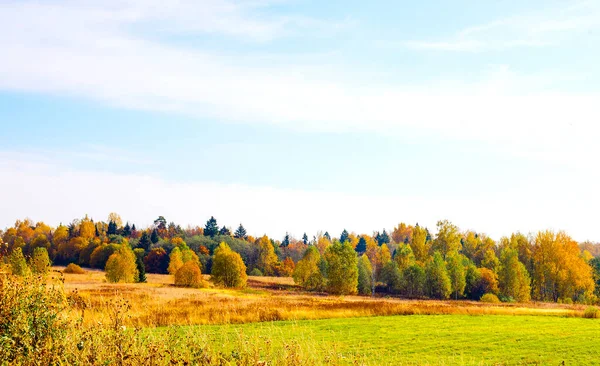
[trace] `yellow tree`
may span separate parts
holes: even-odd
[[[169,274],[174,275],[175,275],[178,270],[183,266],[184,262],[183,262],[181,250],[177,247],[175,247],[171,252],[169,258],[169,263],[168,270]]]
[[[259,270],[266,276],[271,276],[275,275],[275,270],[277,266],[278,262],[278,258],[274,251],[274,248],[269,238],[265,235],[259,239],[258,244],[259,251],[258,252],[258,259],[256,265]]]
[[[221,243],[214,252],[211,276],[211,279],[215,284],[227,287],[241,288],[246,287],[247,278],[246,271],[246,267],[241,257],[238,253],[232,251],[230,247],[224,242]]]
[[[84,219],[80,222],[79,231],[79,236],[86,240],[87,240],[91,239],[95,237],[96,228],[93,222],[89,219],[87,215],[86,215]]]
[[[358,277],[357,256],[354,250],[348,242],[342,244],[337,241],[329,247],[328,247],[325,254],[325,258],[327,263],[327,290],[329,293],[342,295],[347,294],[357,294]]]
[[[437,226],[438,231],[435,239],[433,245],[433,251],[439,251],[445,261],[445,259],[447,254],[461,249],[461,238],[459,232],[458,227],[454,225],[447,220],[438,221]]]
[[[321,257],[319,251],[313,246],[309,246],[305,252],[303,257],[296,265],[293,274],[293,278],[295,283],[310,291],[319,290],[323,289],[325,282],[321,269]]]
[[[414,255],[416,260],[421,263],[426,263],[428,257],[429,249],[427,245],[427,233],[426,229],[416,225],[413,230],[412,239],[410,242],[410,246]]]
[[[404,223],[400,223],[397,227],[395,227],[391,234],[393,241],[398,244],[405,243],[410,243],[412,240],[414,229],[413,227]]]
[[[105,276],[108,282],[117,283],[117,282],[132,283],[137,282],[139,273],[137,268],[135,255],[129,244],[125,243],[120,245],[119,249],[109,257],[105,267]]]

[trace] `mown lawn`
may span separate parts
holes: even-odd
[[[438,315],[372,317],[242,324],[237,325],[203,326],[185,327],[180,330],[190,336],[190,331],[225,353],[231,352],[243,346],[244,342],[263,343],[272,349],[283,348],[283,345],[296,345],[306,354],[312,353],[318,359],[327,361],[328,354],[333,353],[344,356],[336,361],[373,365],[428,364],[510,365],[518,364],[561,365],[585,365],[600,364],[600,320],[592,319],[532,316],[498,316]],[[165,328],[156,328],[155,332],[161,332]]]

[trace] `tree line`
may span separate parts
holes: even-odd
[[[564,232],[541,231],[530,235],[515,233],[495,241],[484,234],[468,231],[464,232],[447,220],[438,221],[435,236],[425,227],[401,223],[392,230],[359,235],[345,230],[336,238],[325,232],[319,232],[310,239],[305,232],[299,240],[287,234],[279,241],[265,235],[256,238],[249,235],[241,223],[235,230],[219,225],[213,216],[201,227],[182,227],[159,216],[150,227],[139,229],[133,224],[123,222],[119,215],[111,213],[106,221],[95,221],[87,217],[53,228],[42,222],[33,223],[30,219],[18,220],[15,225],[0,232],[0,257],[16,274],[43,267],[40,263],[68,264],[105,269],[108,282],[145,282],[146,273],[172,274],[176,285],[196,287],[204,286],[201,273],[211,274],[211,280],[218,285],[230,287],[245,287],[247,276],[291,276],[298,285],[307,290],[339,294],[357,294],[371,296],[377,293],[386,293],[409,298],[464,299],[513,302],[539,301],[597,303],[600,287],[600,259],[591,254],[600,255],[598,245],[591,243],[577,243]]]

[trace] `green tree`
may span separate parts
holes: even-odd
[[[158,243],[158,242],[160,239],[158,234],[158,230],[157,229],[153,229],[150,237],[150,241],[154,244]]]
[[[247,232],[246,230],[241,223],[237,229],[234,234],[234,236],[235,238],[245,240],[247,237]]]
[[[408,244],[403,243],[395,250],[394,260],[397,264],[400,271],[403,271],[415,262],[415,257],[411,248]]]
[[[340,242],[343,243],[349,240],[349,234],[347,230],[345,229],[344,229],[341,234],[340,237]]]
[[[231,236],[231,233],[228,227],[223,226],[219,231],[219,235],[224,236]]]
[[[247,278],[246,271],[246,267],[241,257],[238,253],[232,251],[230,247],[223,241],[214,252],[212,267],[211,278],[215,284],[227,287],[242,288],[246,286]]]
[[[452,290],[450,281],[444,261],[440,252],[436,251],[433,257],[429,262],[426,269],[427,280],[426,284],[428,296],[432,298],[441,299],[447,299],[450,295]]]
[[[386,284],[389,293],[399,293],[401,288],[402,277],[402,273],[399,268],[397,263],[394,261],[388,261],[383,267],[381,271],[381,276],[380,281]]]
[[[21,247],[17,247],[13,249],[13,250],[9,258],[10,268],[13,275],[21,276],[25,276],[29,274],[30,270],[27,264],[24,256]]]
[[[451,285],[451,290],[454,297],[456,299],[463,296],[466,284],[466,273],[465,268],[463,264],[464,257],[457,252],[452,252],[447,255],[447,265],[448,275],[450,279]]]
[[[138,278],[137,282],[142,283],[146,283],[147,281],[144,260],[145,251],[141,248],[137,248],[133,250],[136,257],[136,267],[138,271]]]
[[[343,244],[336,242],[327,248],[325,255],[325,259],[327,263],[327,292],[334,294],[357,294],[358,277],[357,258],[355,251],[348,242]]]
[[[120,245],[118,251],[112,254],[107,261],[105,269],[105,276],[108,282],[117,283],[117,282],[132,283],[137,282],[139,274],[136,263],[136,257],[128,242]]]
[[[217,221],[212,215],[211,217],[206,223],[204,230],[204,235],[206,236],[213,237],[217,235],[219,231]]]
[[[361,236],[355,249],[356,252],[359,253],[365,253],[365,252],[367,249],[367,243],[365,238]]]
[[[425,271],[422,266],[417,263],[414,263],[408,267],[403,271],[401,285],[401,294],[409,298],[416,298],[424,296],[427,277]]]
[[[43,247],[38,247],[34,249],[33,255],[31,258],[30,263],[31,270],[36,274],[46,275],[49,272],[51,264],[47,250]]]
[[[309,246],[306,250],[303,257],[296,265],[293,275],[294,282],[309,291],[322,290],[325,282],[321,266],[320,268],[321,261],[321,257],[318,249],[314,246]]]
[[[149,251],[152,244],[152,242],[150,238],[150,236],[147,231],[143,231],[139,241],[138,246],[139,247],[145,250],[146,252]]]
[[[308,237],[306,233],[304,233],[302,239],[304,244],[307,245],[308,245],[309,241]]]
[[[371,295],[372,291],[372,267],[370,262],[365,253],[358,259],[358,293],[361,295]]]
[[[513,299],[519,302],[529,302],[531,294],[530,278],[523,263],[520,262],[518,258],[518,252],[515,250],[508,247],[502,250],[500,262],[499,281],[500,293],[503,298],[509,299]]]

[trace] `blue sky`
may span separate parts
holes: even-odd
[[[595,213],[600,201],[597,191],[599,119],[600,6],[594,1],[413,2],[311,1],[162,1],[116,0],[111,2],[58,0],[41,2],[0,0],[0,162],[0,187],[4,196],[0,219],[2,228],[25,216],[55,224],[88,214],[101,220],[114,210],[126,219],[145,226],[160,214],[183,224],[202,224],[211,214],[232,228],[242,221],[251,233],[281,236],[287,231],[298,237],[321,230],[336,233],[344,228],[361,233],[392,227],[401,221],[434,226],[437,219],[449,218],[462,228],[486,232],[496,239],[517,230],[565,229],[577,240],[600,240]]]

